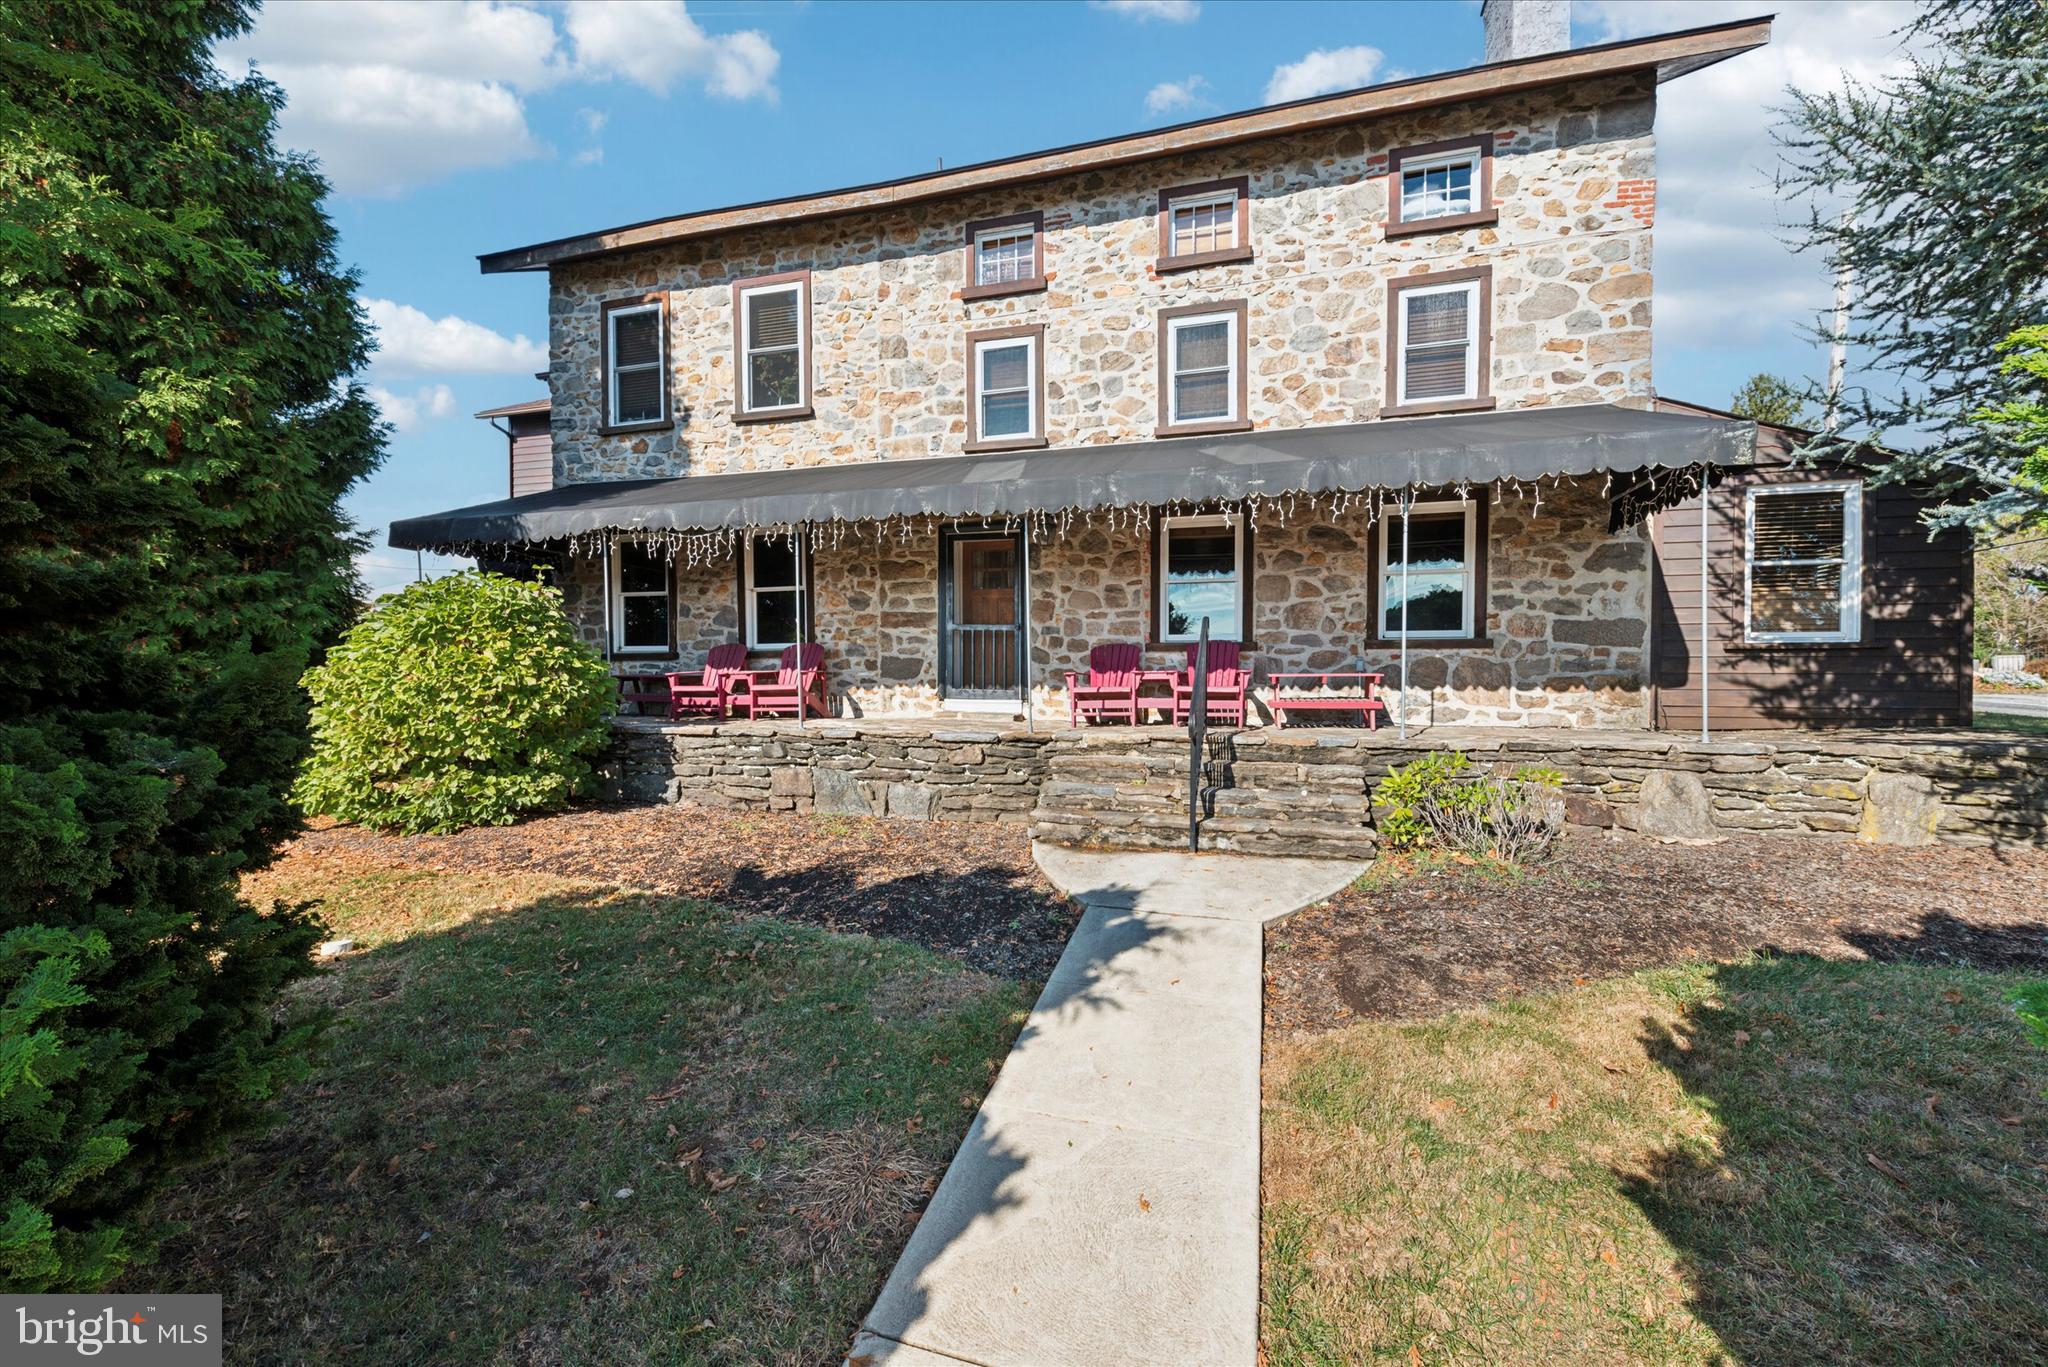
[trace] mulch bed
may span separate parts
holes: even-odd
[[[289,848],[297,856],[374,855],[381,863],[480,873],[531,872],[711,901],[732,911],[911,941],[993,974],[1025,980],[1044,979],[1061,953],[1079,912],[1044,879],[1031,858],[1028,834],[1020,825],[917,822],[653,806],[580,810],[508,826],[477,828],[446,836],[392,836],[333,824],[309,831]]]
[[[1396,877],[1384,862],[1372,879],[1267,931],[1265,1010],[1268,1030],[1303,1034],[1338,1028],[1363,1018],[1422,1019],[1518,993],[1690,960],[1734,958],[1753,951],[1974,965],[1994,969],[2048,969],[2048,850],[1902,849],[1829,842],[1757,839],[1702,846],[1667,845],[1629,834],[1568,831],[1551,859],[1521,874],[1502,877],[1457,864]]]

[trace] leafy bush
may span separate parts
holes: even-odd
[[[1563,821],[1562,773],[1549,767],[1524,766],[1501,778],[1473,774],[1468,756],[1454,752],[1433,752],[1390,771],[1374,795],[1380,836],[1396,849],[1437,846],[1520,864],[1542,856],[1550,848]]]
[[[592,757],[604,746],[615,705],[612,680],[602,659],[575,636],[552,587],[482,572],[464,572],[412,585],[379,603],[303,681],[312,696],[314,747],[294,794],[305,810],[408,833],[449,831],[471,825],[507,823],[525,814],[560,807],[591,784]]]

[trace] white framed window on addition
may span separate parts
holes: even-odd
[[[1406,520],[1405,598],[1404,594],[1403,519],[1397,505],[1387,505],[1378,521],[1379,617],[1377,636],[1389,642],[1401,637],[1404,614],[1410,640],[1472,640],[1478,636],[1478,606],[1482,589],[1480,526],[1484,504],[1470,499],[1414,503]]]
[[[756,534],[747,539],[743,554],[742,589],[745,641],[750,650],[779,649],[798,644],[800,612],[808,619],[810,606],[803,601],[805,558],[800,545],[790,537],[772,534]]]
[[[1159,522],[1156,620],[1159,643],[1197,641],[1203,619],[1208,619],[1210,640],[1240,640],[1244,633],[1244,555],[1245,535],[1244,518],[1213,516],[1162,517]]]
[[[1860,480],[1749,488],[1746,497],[1745,585],[1745,632],[1748,642],[1851,643],[1861,639],[1862,516],[1863,486]]]
[[[617,656],[642,655],[651,656],[672,655],[675,651],[673,623],[675,611],[673,566],[665,550],[627,544],[612,547],[611,574],[611,652]]]

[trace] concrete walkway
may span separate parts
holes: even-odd
[[[1053,883],[1082,902],[1086,912],[851,1351],[855,1364],[1031,1364],[1035,1367],[1125,1364],[1254,1364],[1257,1354],[1259,1130],[1263,922],[1334,894],[1364,869],[1359,863],[1241,856],[1084,852],[1039,845],[1038,860]]]

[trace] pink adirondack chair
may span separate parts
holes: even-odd
[[[1246,724],[1250,671],[1240,668],[1241,646],[1237,641],[1212,641],[1208,645],[1205,720],[1219,720],[1241,726]],[[1175,677],[1173,712],[1175,725],[1188,725],[1193,707],[1196,644],[1187,646],[1187,666]]]
[[[1121,720],[1135,726],[1138,718],[1137,704],[1141,648],[1135,644],[1101,644],[1090,650],[1088,673],[1084,682],[1078,671],[1066,671],[1066,685],[1070,711],[1070,726],[1078,727],[1083,718],[1111,721]]]
[[[800,721],[810,714],[813,707],[817,716],[824,716],[828,711],[824,678],[822,646],[815,642],[784,648],[773,680],[764,669],[752,675],[744,693],[734,698],[735,703],[744,707],[749,719],[779,712],[795,713]]]
[[[679,719],[688,714],[710,714],[724,720],[729,714],[733,695],[732,680],[745,672],[746,646],[738,643],[726,643],[713,647],[708,653],[704,668],[699,671],[670,673],[667,677],[669,688],[669,718]]]

